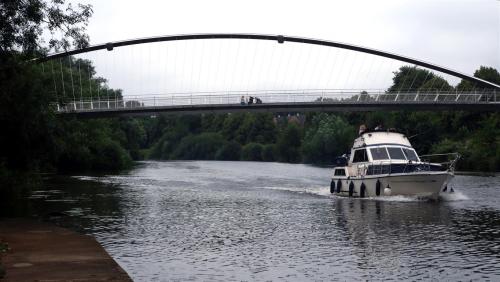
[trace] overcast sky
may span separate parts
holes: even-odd
[[[259,0],[246,1],[224,0],[198,1],[191,0],[171,1],[130,1],[118,0],[94,1],[80,0],[71,2],[89,3],[93,5],[94,14],[90,21],[88,31],[92,44],[142,37],[192,33],[252,33],[279,34],[315,38],[350,43],[387,51],[420,59],[470,74],[481,65],[490,66],[500,69],[500,0],[414,0],[322,1],[304,1],[287,0],[283,1]]]

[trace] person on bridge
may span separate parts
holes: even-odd
[[[262,104],[262,100],[260,98],[256,97],[255,100],[256,100],[256,104]]]
[[[246,105],[245,97],[243,96],[241,96],[240,104],[242,105]]]
[[[249,95],[248,105],[254,104],[253,103],[254,97],[250,96]]]

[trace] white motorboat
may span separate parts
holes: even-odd
[[[333,169],[333,174],[330,188],[330,192],[340,196],[359,197],[371,197],[397,195],[423,197],[436,199],[441,191],[446,189],[454,175],[455,164],[459,157],[458,153],[435,155],[419,156],[414,149],[405,135],[394,131],[373,131],[364,132],[355,140],[349,156],[343,157],[343,163]],[[438,156],[447,156],[447,161],[441,163],[433,162],[423,159]]]

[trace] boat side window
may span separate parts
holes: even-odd
[[[334,175],[337,176],[343,176],[347,175],[345,173],[345,169],[341,168],[343,169],[335,169]]]
[[[406,160],[405,156],[401,148],[397,147],[389,147],[387,148],[391,159],[396,160]]]
[[[366,149],[359,149],[361,150],[356,150],[354,153],[353,159],[353,163],[362,162],[366,162],[368,161],[367,152],[366,154]]]
[[[373,160],[378,160],[389,159],[389,157],[387,151],[385,147],[379,147],[377,148],[370,148],[370,152]]]
[[[405,149],[407,148],[403,149],[403,151],[405,154],[407,159],[413,161],[418,161],[418,157],[415,151],[411,149]]]

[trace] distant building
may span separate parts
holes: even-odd
[[[298,113],[278,113],[274,116],[273,120],[274,124],[278,126],[279,125],[283,125],[286,123],[294,123],[300,126],[304,126],[306,120],[306,116],[304,114]]]

